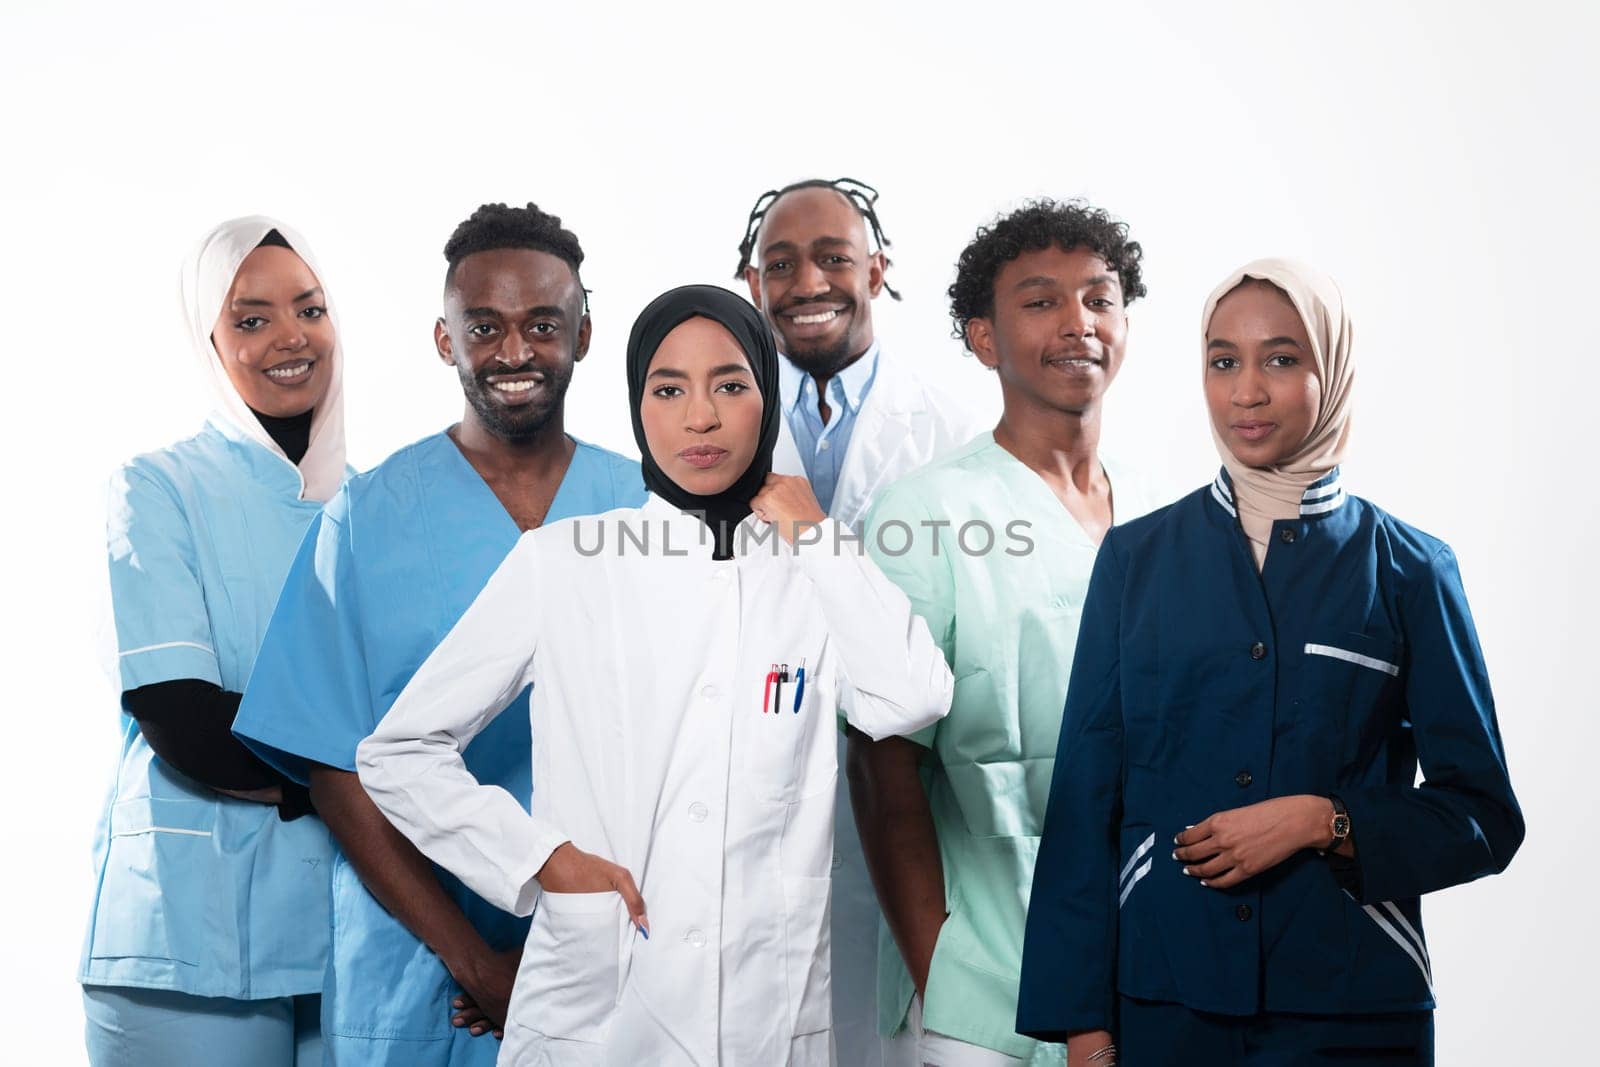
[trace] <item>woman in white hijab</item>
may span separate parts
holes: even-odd
[[[1338,286],[1309,265],[1268,258],[1231,272],[1207,301],[1204,317],[1204,391],[1223,468],[1211,486],[1106,535],[1085,604],[1027,922],[1018,1031],[1068,1044],[1069,1064],[1204,1064],[1433,1063],[1433,980],[1420,914],[1421,895],[1503,870],[1522,841],[1524,824],[1508,778],[1490,687],[1453,554],[1448,546],[1345,490],[1340,467],[1350,432],[1354,372],[1351,325]]]
[[[254,216],[222,223],[201,239],[182,270],[182,302],[200,373],[214,396],[216,410],[198,434],[128,462],[112,479],[108,549],[120,679],[122,754],[96,839],[97,889],[81,966],[90,1059],[94,1067],[233,1065],[277,1067],[321,1062],[317,1009],[327,952],[329,839],[303,791],[254,758],[231,734],[231,723],[284,576],[309,523],[346,477],[341,381],[342,360],[331,303],[307,244],[281,221]]]

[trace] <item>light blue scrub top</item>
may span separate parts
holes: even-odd
[[[174,990],[198,996],[261,999],[315,993],[322,988],[328,950],[330,842],[326,828],[314,817],[282,822],[275,807],[228,798],[182,775],[155,756],[131,716],[121,714],[122,748],[118,773],[97,833],[95,899],[80,972],[84,984]],[[216,416],[195,436],[127,463],[112,480],[107,546],[122,690],[191,677],[243,692],[289,564],[320,503],[301,500],[297,469]]]
[[[265,760],[304,782],[311,762],[354,772],[356,745],[374,730],[411,677],[476,597],[521,534],[517,525],[447,434],[436,434],[402,450],[373,470],[351,479],[308,534],[291,571],[234,728]],[[323,1001],[323,1032],[330,1063],[419,1067],[493,1063],[501,1043],[450,1027],[451,1000],[459,991],[441,961],[375,900],[341,852],[333,863],[333,947]],[[638,463],[579,441],[545,521],[640,505],[646,496]],[[467,767],[483,783],[500,785],[526,806],[532,789],[530,725],[526,690],[475,739],[463,753]],[[436,866],[442,884],[492,948],[521,947],[528,923],[489,905]]]

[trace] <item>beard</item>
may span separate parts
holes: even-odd
[[[828,345],[791,348],[786,341],[784,354],[797,368],[814,377],[825,379],[833,377],[852,361],[852,339],[847,335],[839,341]]]
[[[542,397],[530,403],[509,407],[501,405],[492,395],[493,387],[486,382],[489,377],[505,373],[503,368],[492,366],[477,374],[466,364],[457,368],[465,398],[485,428],[497,438],[512,444],[523,443],[537,437],[562,410],[565,396],[573,374],[573,363],[569,361],[551,368],[538,368],[545,376]]]

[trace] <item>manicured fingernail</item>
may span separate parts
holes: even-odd
[[[1206,887],[1209,887],[1207,881],[1203,880],[1201,880],[1199,884]]]
[[[1179,839],[1181,835],[1175,835],[1172,842],[1176,845],[1181,843]]]
[[[1186,866],[1182,868],[1182,873],[1185,875],[1191,875],[1191,870]]]
[[[1171,855],[1174,860],[1178,859],[1176,852],[1176,850],[1174,850]]]

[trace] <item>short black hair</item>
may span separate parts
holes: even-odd
[[[1142,247],[1130,239],[1127,225],[1079,198],[1062,202],[1041,197],[979,229],[959,257],[956,278],[947,291],[954,336],[966,343],[966,325],[973,319],[993,316],[995,278],[1002,267],[1026,252],[1055,247],[1065,250],[1085,248],[1100,256],[1119,277],[1124,306],[1147,294],[1141,276]]]
[[[735,280],[742,280],[746,269],[751,264],[760,225],[770,210],[783,196],[798,190],[814,188],[830,189],[842,195],[860,213],[881,252],[892,245],[883,230],[875,206],[880,194],[874,187],[853,178],[842,177],[834,179],[811,178],[789,184],[779,189],[768,190],[758,197],[748,217],[746,230],[739,246],[740,259],[734,275]],[[902,300],[901,294],[885,281],[884,288],[895,301]],[[892,261],[885,254],[884,267],[886,272]]]
[[[525,207],[514,208],[500,202],[481,205],[469,218],[458,225],[444,246],[444,255],[448,263],[446,278],[447,285],[461,260],[474,253],[500,249],[531,249],[552,255],[566,262],[577,278],[584,255],[576,235],[562,227],[560,218],[545,212],[530,202]]]

